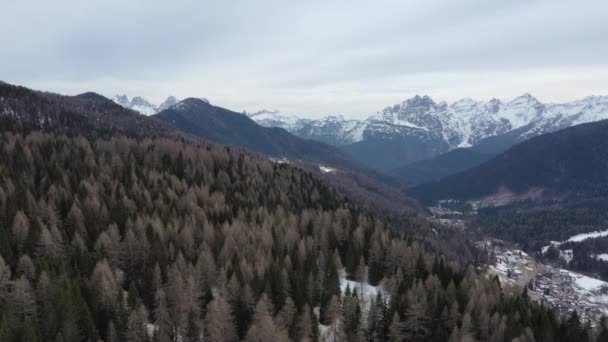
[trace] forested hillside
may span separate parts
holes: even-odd
[[[605,198],[608,194],[608,119],[598,122],[583,124],[533,138],[511,148],[493,159],[478,166],[435,182],[426,183],[411,189],[409,193],[420,200],[430,203],[443,199],[474,200],[503,197],[503,201],[509,202],[519,198],[534,198],[544,200],[577,200],[593,198]]]
[[[412,242],[391,232],[380,219],[342,204],[330,190],[297,169],[247,157],[220,146],[196,146],[163,139],[138,141],[122,137],[96,141],[37,132],[25,135],[3,132],[0,141],[0,216],[2,220],[0,284],[2,303],[0,330],[1,341],[65,340],[147,341],[147,322],[157,341],[175,340],[180,336],[192,342],[201,335],[212,341],[248,340],[253,341],[314,339],[319,333],[314,309],[319,306],[320,320],[346,340],[386,340],[391,336],[419,340],[445,340],[452,336],[491,338],[496,341],[521,335],[558,336],[559,329],[580,335],[584,330],[551,320],[536,322],[550,313],[523,299],[504,297],[497,282],[466,268],[466,244],[455,242],[460,250],[443,248],[441,241]],[[363,278],[367,268],[371,285],[383,280],[389,295],[373,301],[367,315],[362,315],[362,304],[353,293],[341,297],[338,274],[342,266],[352,278]]]
[[[404,194],[402,190],[404,183],[398,178],[372,169],[353,159],[337,147],[316,141],[303,139],[292,134],[281,128],[271,128],[261,126],[243,114],[210,104],[200,99],[188,98],[152,117],[168,123],[183,131],[206,140],[241,148],[279,159],[284,162],[299,166],[316,173],[318,177],[325,180],[334,187],[349,195],[351,199],[370,207],[399,213],[408,212],[424,212],[423,206]],[[322,167],[328,167],[336,172],[318,172]]]
[[[404,165],[390,172],[398,176],[414,185],[438,180],[445,177],[465,170],[476,166],[492,158],[492,155],[480,153],[471,148],[458,148],[433,158],[419,161]]]
[[[342,341],[477,341],[566,341],[605,340],[606,328],[591,330],[574,315],[563,321],[549,309],[529,301],[526,296],[503,290],[497,280],[474,268],[475,254],[460,232],[440,229],[420,219],[385,217],[358,208],[309,173],[228,147],[175,137],[146,137],[138,127],[113,135],[84,120],[82,134],[52,126],[41,127],[24,121],[25,115],[15,112],[3,118],[0,142],[0,341],[315,341],[322,337]],[[343,277],[382,289],[375,298],[364,298],[360,285],[341,289]]]

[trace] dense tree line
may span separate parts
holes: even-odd
[[[311,175],[293,167],[250,156],[223,146],[189,143],[171,139],[135,139],[117,136],[106,140],[35,131],[26,134],[4,131],[0,136],[0,341],[288,341],[314,341],[323,337],[343,341],[590,341],[606,335],[606,326],[594,331],[574,316],[562,321],[555,313],[522,297],[503,294],[498,280],[475,271],[467,244],[459,234],[439,231],[437,238],[429,225],[413,218],[384,218],[354,207]],[[382,286],[376,297],[364,297],[362,285],[341,290],[341,277]]]
[[[533,252],[538,250],[542,247],[548,245],[550,241],[563,241],[574,235],[607,229],[608,221],[608,201],[603,199],[563,202],[547,202],[542,204],[527,202],[514,203],[508,206],[483,208],[479,210],[478,215],[472,217],[470,224],[473,229],[506,240],[518,243],[526,250]]]

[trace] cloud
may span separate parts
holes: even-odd
[[[108,95],[119,93],[144,96],[158,103],[170,93],[180,97],[205,96],[215,103],[235,110],[275,108],[305,116],[317,116],[333,113],[362,117],[419,92],[448,100],[464,96],[482,99],[493,97],[508,98],[527,91],[550,101],[567,100],[593,93],[608,93],[603,81],[608,73],[608,46],[605,42],[608,27],[603,14],[608,11],[608,3],[593,0],[580,5],[569,1],[383,1],[319,1],[297,2],[275,1],[60,1],[49,3],[26,0],[10,2],[0,14],[0,30],[11,33],[0,36],[0,79],[33,87],[70,94],[93,90]]]

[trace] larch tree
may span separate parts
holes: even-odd
[[[14,281],[11,292],[9,296],[9,301],[17,318],[21,324],[24,324],[26,319],[35,316],[37,309],[35,293],[28,280],[25,276],[22,276]]]
[[[404,339],[404,325],[400,318],[398,313],[394,313],[391,324],[389,330],[389,337],[392,342],[402,342]]]
[[[0,300],[5,299],[7,296],[10,290],[11,280],[11,270],[9,265],[7,265],[1,255],[0,256]]]
[[[91,277],[91,286],[97,291],[99,303],[103,306],[106,311],[109,311],[115,302],[121,289],[106,259],[103,259],[96,264]]]
[[[314,337],[313,326],[313,322],[311,318],[311,312],[307,303],[304,307],[300,316],[300,319],[297,324],[297,337],[299,341],[308,342],[312,342]]]
[[[128,319],[126,335],[126,340],[130,342],[147,342],[149,339],[148,332],[146,324],[147,324],[148,314],[146,308],[141,304],[131,312]]]
[[[22,254],[19,258],[17,265],[16,276],[24,275],[30,282],[35,280],[36,274],[36,269],[34,264],[31,258],[26,254]]]
[[[251,324],[247,332],[245,339],[246,342],[259,342],[270,341],[285,342],[289,340],[286,332],[277,328],[269,312],[270,303],[264,294],[256,305],[255,310]]]
[[[221,297],[213,300],[207,305],[207,311],[204,322],[204,328],[205,338],[210,341],[225,342],[233,342],[237,340],[236,328],[234,323],[234,319],[231,312],[228,304]]]
[[[12,230],[13,240],[19,253],[23,250],[24,244],[28,236],[30,227],[29,219],[21,209],[15,215],[12,226]]]
[[[168,305],[166,295],[162,287],[157,289],[155,297],[154,319],[155,327],[156,325],[155,337],[158,342],[170,342],[171,324],[171,319],[169,315],[168,309]]]

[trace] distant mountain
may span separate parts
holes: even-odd
[[[169,96],[165,101],[158,106],[157,110],[160,111],[167,109],[174,105],[178,103],[180,101],[174,96]]]
[[[87,99],[92,100],[105,102],[110,101],[110,100],[102,95],[99,94],[94,92],[84,92],[86,93],[79,94],[75,96],[76,98]]]
[[[174,96],[168,96],[166,100],[158,106],[155,105],[143,98],[139,96],[133,97],[130,101],[127,95],[116,95],[112,100],[116,103],[122,106],[136,111],[142,114],[149,115],[153,115],[174,105],[180,101]],[[206,98],[202,100],[207,101]]]
[[[429,96],[416,96],[401,103],[384,109],[364,120],[346,120],[340,117],[333,116],[318,120],[299,119],[288,123],[278,122],[258,121],[261,125],[282,127],[299,136],[341,146],[355,158],[379,169],[389,170],[417,160],[428,159],[457,148],[472,147],[478,151],[487,154],[497,154],[520,142],[536,136],[579,124],[596,121],[608,118],[608,96],[592,96],[579,100],[562,104],[544,104],[529,94],[525,94],[505,103],[495,99],[487,101],[477,101],[467,98],[449,104],[445,102],[436,103]]]
[[[469,200],[475,201],[482,205],[501,205],[521,200],[575,200],[594,198],[603,198],[608,196],[608,119],[597,122],[580,125],[532,138],[513,147],[502,154],[478,166],[435,182],[423,184],[409,190],[409,194],[427,203],[431,203],[446,199]]]
[[[262,110],[254,113],[250,113],[244,112],[244,114],[253,120],[260,125],[267,127],[276,127],[285,129],[290,130],[294,128],[301,119],[296,116],[292,115],[284,114],[277,110],[272,111],[268,110]]]
[[[394,170],[391,173],[396,175],[403,179],[415,184],[419,184],[441,179],[449,175],[454,174],[478,165],[492,158],[492,155],[481,153],[469,148],[458,148],[451,151],[433,158],[426,160],[417,161]]]
[[[356,162],[338,148],[319,142],[300,138],[281,128],[270,128],[259,125],[247,116],[224,108],[215,106],[196,98],[187,98],[172,107],[157,114],[153,117],[172,124],[183,130],[206,139],[229,145],[243,146],[251,150],[273,156],[314,160],[336,166],[347,167],[351,169],[366,169],[364,165]]]

